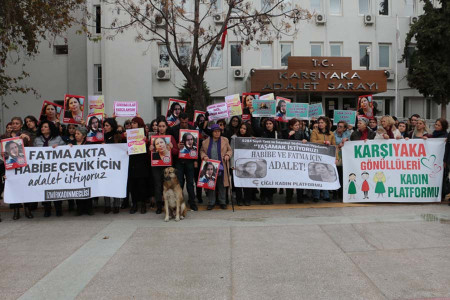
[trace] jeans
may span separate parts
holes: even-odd
[[[314,199],[318,199],[320,198],[320,194],[321,190],[312,190],[312,194]],[[323,195],[323,199],[330,199],[329,192],[328,190],[322,190]]]
[[[207,196],[208,200],[208,205],[215,205],[216,197],[216,190],[218,193],[218,200],[219,204],[225,204],[225,190],[226,190],[223,183],[224,179],[223,175],[219,175],[217,179],[216,184],[216,189],[214,190],[205,189],[206,191]]]
[[[183,191],[185,180],[186,177],[186,186],[189,198],[189,204],[193,204],[195,203],[194,180],[194,160],[189,160],[179,159],[176,164],[175,167],[176,168],[178,172],[177,174],[180,185]]]

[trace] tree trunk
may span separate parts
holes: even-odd
[[[441,105],[441,118],[447,119],[447,101],[443,101],[443,103]]]
[[[192,97],[191,101],[192,99],[193,106],[195,110],[205,110],[206,106],[204,97],[203,84],[203,80],[197,80],[197,81],[191,84]]]

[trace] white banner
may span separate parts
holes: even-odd
[[[443,162],[445,139],[411,139],[409,140],[378,140],[350,142],[346,142],[343,148],[343,164],[344,202],[440,202],[444,167]]]
[[[283,140],[256,138],[236,138],[233,140],[234,148],[234,157],[233,162],[234,168],[234,182],[236,187],[282,188],[298,188],[328,190],[337,190],[340,186],[335,161],[335,147],[309,143],[304,144],[300,141],[290,140]]]
[[[101,144],[103,145],[61,146],[56,148],[46,147],[25,147],[29,165],[21,168],[6,171],[6,180],[4,198],[6,203],[40,202],[70,199],[83,199],[102,196],[125,198],[126,192],[129,159],[126,144]]]

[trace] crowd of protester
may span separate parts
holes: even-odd
[[[154,208],[157,214],[161,214],[163,206],[162,191],[162,177],[164,166],[150,166],[150,153],[155,147],[149,143],[150,135],[171,135],[169,147],[181,187],[186,186],[189,209],[198,211],[197,203],[203,203],[203,191],[196,184],[199,177],[201,161],[210,159],[221,160],[220,168],[215,190],[205,190],[207,209],[211,211],[217,204],[224,210],[233,198],[238,206],[249,206],[253,201],[266,205],[274,204],[275,193],[285,194],[285,203],[291,203],[295,192],[297,202],[302,203],[311,200],[315,202],[342,198],[342,188],[337,191],[319,190],[260,188],[242,188],[234,186],[232,173],[233,139],[237,137],[259,137],[271,139],[287,139],[336,146],[336,162],[340,182],[342,187],[342,146],[348,141],[380,139],[414,139],[447,138],[448,122],[441,118],[435,121],[433,130],[429,129],[425,120],[415,113],[405,122],[391,116],[373,117],[368,118],[364,115],[358,116],[357,124],[348,124],[343,121],[334,126],[328,117],[320,117],[316,120],[307,121],[292,119],[287,122],[279,122],[272,118],[252,118],[244,123],[238,116],[232,117],[227,124],[226,120],[219,120],[213,123],[207,121],[208,115],[198,115],[195,121],[190,122],[187,113],[180,113],[175,126],[170,127],[165,117],[161,116],[146,124],[140,116],[125,121],[123,125],[118,124],[115,116],[103,119],[104,141],[98,143],[126,143],[126,129],[137,128],[144,128],[147,136],[147,153],[129,156],[129,164],[127,188],[127,197],[123,199],[104,197],[104,214],[117,214],[121,210],[129,209],[129,213],[133,214],[139,211],[144,215],[147,211],[147,207]],[[12,118],[1,138],[22,137],[25,147],[56,147],[64,145],[76,146],[90,144],[86,139],[93,124],[73,125],[64,126],[57,120],[38,120],[33,116],[28,116],[23,119],[19,117]],[[178,154],[185,144],[179,140],[179,129],[199,130],[199,160],[179,159]],[[93,215],[99,199],[93,198],[85,200],[68,200],[68,212],[74,211],[76,215]],[[38,203],[10,204],[14,220],[20,219],[20,209],[24,207],[24,213],[27,218],[33,218],[33,211],[39,207]],[[43,202],[45,217],[51,217],[53,205],[56,216],[63,216],[62,201]],[[446,170],[450,160],[450,143],[446,143],[444,165]],[[5,174],[3,160],[1,166],[2,175]],[[251,162],[245,168],[252,169]],[[1,187],[3,193],[4,184]]]

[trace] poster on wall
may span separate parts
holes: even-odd
[[[185,111],[185,106],[186,108],[187,101],[174,99],[170,98],[168,103],[168,107],[166,117],[166,119],[168,123],[171,127],[179,124],[179,115],[180,113]]]
[[[5,169],[8,170],[12,169],[19,168],[26,166],[27,164],[26,154],[23,141],[20,137],[10,138],[1,140],[1,148],[3,160],[5,165]]]
[[[55,123],[60,121],[60,115],[63,109],[63,106],[54,103],[49,101],[45,100],[41,109],[40,116],[39,120],[42,122],[42,121],[47,120],[52,122]]]
[[[64,112],[63,123],[70,124],[81,124],[83,119],[84,106],[85,102],[85,98],[84,96],[72,95],[67,95],[67,93],[64,97]]]
[[[386,140],[347,141],[342,149],[343,163],[343,192],[344,202],[441,202],[442,185],[444,169],[443,160],[445,140],[437,138],[425,140],[421,139],[399,140]]]
[[[217,160],[203,160],[201,165],[198,179],[197,183],[197,187],[211,190],[215,190],[218,175],[220,164],[221,162]]]

